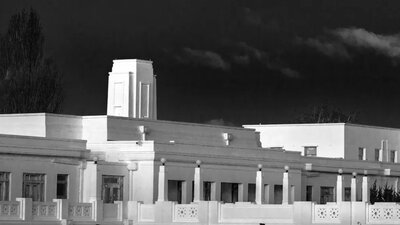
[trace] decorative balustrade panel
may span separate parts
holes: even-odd
[[[174,204],[174,222],[199,222],[198,215],[199,217],[199,209],[197,204]]]
[[[57,204],[52,202],[33,202],[32,205],[32,215],[35,221],[36,220],[56,220],[57,218]]]
[[[250,203],[238,202],[234,204],[229,203],[223,204],[219,204],[219,216],[218,220],[222,223],[234,223],[238,224],[253,223],[263,223],[274,224],[289,223],[293,223],[294,214],[293,213],[293,205],[267,205],[269,204],[262,205],[258,205]]]
[[[68,209],[68,215],[70,219],[77,221],[82,220],[80,221],[85,221],[92,220],[92,204],[90,203],[70,203]]]
[[[0,201],[0,220],[19,219],[20,217],[20,202],[2,201]]]
[[[376,203],[373,205],[368,205],[367,215],[368,219],[368,223],[381,224],[400,224],[400,205],[395,203]]]
[[[340,223],[340,206],[336,204],[330,204],[322,205],[314,204],[313,211],[313,222],[316,223],[330,223],[328,224],[336,223]]]
[[[138,218],[139,222],[154,222],[155,220],[155,212],[156,214],[155,205],[153,204],[140,204],[139,202],[138,209]]]

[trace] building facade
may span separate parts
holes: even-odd
[[[366,190],[362,178],[369,176],[368,188],[376,181],[378,185],[388,184],[397,190],[400,168],[397,163],[398,131],[390,128],[380,128],[349,124],[273,125],[246,125],[242,128],[157,120],[156,83],[151,61],[139,60],[115,60],[109,76],[108,115],[94,116],[76,116],[41,113],[29,114],[0,114],[0,202],[11,202],[27,207],[31,204],[33,212],[25,217],[40,217],[40,207],[47,202],[54,202],[46,206],[45,212],[50,213],[53,205],[57,210],[59,220],[65,212],[65,218],[82,218],[86,208],[92,223],[100,220],[98,212],[102,212],[103,223],[120,221],[137,216],[130,214],[129,207],[137,208],[137,201],[147,206],[158,202],[174,202],[181,204],[204,201],[230,203],[254,202],[267,205],[292,204],[297,201],[308,201],[322,204],[339,201],[367,201],[363,195]],[[66,199],[70,204],[67,212],[61,211]],[[379,159],[375,160],[375,149],[379,149]],[[338,170],[340,174],[340,187],[338,187]],[[304,155],[304,147],[309,147],[308,152]]]

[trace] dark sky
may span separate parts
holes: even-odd
[[[112,69],[112,59],[135,58],[152,60],[158,80],[158,119],[194,122],[204,122],[212,120],[222,120],[236,125],[254,123],[281,123],[292,122],[298,114],[308,110],[315,105],[324,104],[339,108],[345,112],[358,112],[358,119],[365,124],[400,127],[400,1],[370,0],[353,1],[349,0],[322,0],[214,1],[164,1],[56,0],[25,1],[0,0],[0,32],[4,33],[11,15],[24,8],[33,7],[40,15],[46,39],[46,55],[53,58],[64,75],[66,88],[66,98],[62,113],[81,115],[106,114],[108,72]]]

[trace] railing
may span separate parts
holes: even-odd
[[[173,222],[199,222],[198,215],[199,217],[199,209],[197,204],[174,204],[173,207],[174,216],[173,218]]]
[[[153,204],[144,204],[138,203],[138,221],[143,222],[154,222],[155,220],[155,212],[156,214],[155,205]]]
[[[400,224],[400,205],[396,203],[376,203],[373,205],[368,205],[367,207],[368,219],[368,223],[383,224]]]
[[[57,217],[57,204],[52,202],[32,202],[32,215],[34,220],[55,220]]]
[[[92,203],[70,203],[68,207],[68,215],[69,219],[76,221],[87,221],[92,220]]]
[[[20,202],[14,201],[16,202],[6,201],[0,201],[0,220],[16,220],[20,219]]]
[[[226,223],[236,223],[240,224],[249,223],[276,223],[274,224],[283,223],[293,223],[293,216],[294,218],[293,209],[293,205],[286,204],[278,205],[266,204],[262,205],[258,205],[250,203],[238,202],[234,204],[219,204],[219,222]]]
[[[326,223],[330,224],[335,223],[340,223],[340,206],[335,203],[330,203],[323,205],[313,204],[313,212],[312,216],[313,220],[313,223]]]
[[[123,202],[121,201],[115,201],[114,203],[110,204],[103,204],[103,217],[104,221],[110,222],[115,221],[122,221],[122,208]]]

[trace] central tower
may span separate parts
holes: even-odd
[[[108,92],[107,115],[134,118],[157,119],[156,78],[153,71],[152,61],[133,59],[123,59],[121,60],[113,60],[112,72],[109,73],[108,88]]]

